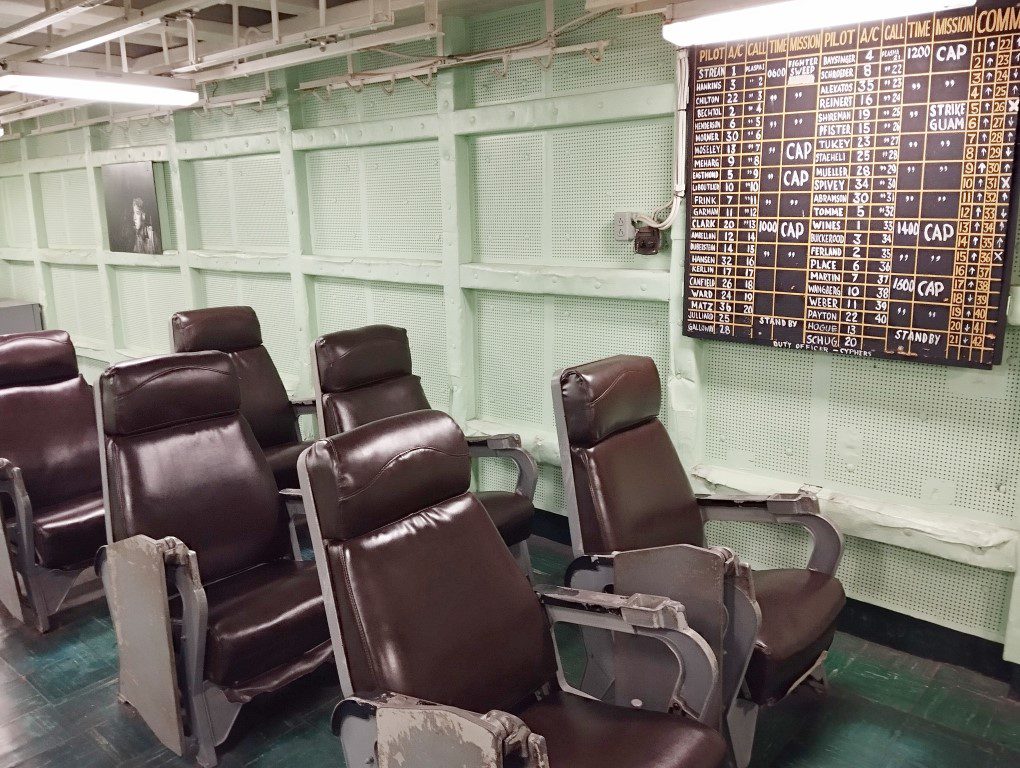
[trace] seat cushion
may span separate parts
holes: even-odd
[[[297,462],[301,453],[312,444],[310,441],[284,444],[268,448],[262,448],[272,470],[279,489],[291,488],[295,489],[299,487],[297,471]]]
[[[531,534],[532,524],[535,513],[533,503],[525,495],[509,492],[483,492],[476,495],[494,523],[507,545],[512,546],[528,539]]]
[[[206,675],[211,681],[228,688],[238,688],[267,673],[299,663],[306,655],[329,645],[330,639],[318,577],[314,563],[277,560],[220,580],[205,587],[208,604],[208,636],[206,652]]]
[[[804,569],[755,571],[754,582],[762,617],[757,640],[746,678],[753,701],[765,705],[773,703],[784,697],[794,683],[811,668],[818,658],[831,644],[838,616],[845,603],[845,593],[839,581],[824,574]]]
[[[35,549],[39,564],[48,568],[59,569],[68,568],[92,561],[98,549],[106,543],[105,520],[102,493],[92,493],[33,511]]]
[[[622,708],[560,692],[531,705],[518,714],[533,732],[546,737],[550,765],[560,768],[621,768],[628,766],[647,768],[716,768],[724,763],[727,751],[723,738],[714,730],[682,716]]]

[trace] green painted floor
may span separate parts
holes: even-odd
[[[828,659],[831,689],[826,699],[805,691],[762,715],[756,746],[755,768],[1020,768],[1020,704],[1006,699],[1007,685],[961,668],[923,660],[840,633]],[[56,629],[43,638],[0,615],[0,766],[92,768],[103,766],[166,766],[189,765],[160,746],[137,717],[116,701],[116,652],[113,631],[102,602],[68,612]],[[244,710],[232,737],[220,751],[221,766],[342,766],[338,743],[328,731],[328,717],[340,694],[335,678],[325,670],[272,697],[256,701]],[[540,582],[554,583],[561,579],[566,560],[559,552],[533,545],[533,559]]]

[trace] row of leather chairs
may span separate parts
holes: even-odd
[[[228,348],[118,364],[102,375],[97,394],[102,471],[108,546],[99,562],[121,650],[121,695],[135,706],[164,743],[209,765],[244,701],[303,676],[333,654],[348,700],[338,708],[335,723],[351,765],[384,764],[387,743],[399,744],[401,730],[454,721],[522,765],[595,765],[746,765],[758,704],[770,703],[819,672],[844,595],[833,575],[842,542],[807,497],[696,499],[659,421],[659,378],[650,360],[624,357],[561,372],[552,384],[575,549],[582,554],[570,570],[570,585],[594,589],[536,595],[506,549],[526,540],[532,509],[501,517],[499,499],[512,511],[534,490],[534,464],[510,436],[471,444],[448,417],[431,412],[411,367],[406,332],[382,326],[324,337],[315,344],[316,405],[322,434],[341,433],[307,447],[299,443],[295,413],[282,386],[264,384],[270,363],[249,310],[227,308],[174,316],[174,345]],[[731,553],[703,548],[703,523],[711,518],[804,524],[817,541],[808,570],[752,573]],[[85,395],[66,336],[0,337],[0,409],[7,394],[48,387]],[[591,670],[574,690],[559,671],[548,629],[550,619],[584,625]],[[519,463],[521,480],[515,493],[487,497],[469,494],[471,457],[502,452]],[[287,545],[288,521],[307,511],[319,574]],[[432,739],[425,765],[453,765],[472,744]],[[16,524],[24,519],[29,487],[8,463],[6,486]],[[54,412],[51,425],[66,442],[53,456],[70,463],[70,425],[87,445],[89,429]],[[37,569],[58,572],[20,532],[8,549],[24,572],[32,545]],[[277,491],[291,487],[293,467],[276,457],[290,451],[301,479],[303,510],[283,505]],[[607,706],[638,701],[657,712]],[[61,462],[45,458],[39,479]],[[662,675],[681,660],[681,675]],[[215,319],[202,331],[202,312]]]

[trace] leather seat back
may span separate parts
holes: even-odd
[[[241,400],[241,412],[247,420],[260,445],[266,448],[296,442],[299,438],[294,410],[278,371],[263,343],[259,319],[251,307],[237,306],[190,310],[174,314],[171,319],[174,351],[178,353],[206,351],[219,351],[229,355],[240,384]]]
[[[114,541],[142,533],[153,538],[176,536],[197,553],[203,580],[209,582],[282,556],[288,550],[286,519],[271,470],[246,420],[241,416],[239,387],[230,358],[220,352],[204,352],[128,361],[110,367],[99,380],[108,491],[106,497]]]
[[[0,456],[21,468],[24,481],[34,508],[38,509],[101,491],[101,482],[98,443],[92,390],[79,373],[75,350],[67,333],[63,331],[43,331],[22,334],[0,335]]]
[[[419,378],[412,373],[412,362],[406,329],[378,325],[341,331],[320,337],[314,344],[314,356],[320,388],[325,434],[330,435],[347,431],[383,418],[430,408]]]
[[[661,386],[657,369],[651,358],[620,356],[564,370],[560,377],[560,395],[562,399],[584,551],[593,554],[679,544],[704,545],[703,524],[695,496],[666,429],[657,417],[661,404]]]
[[[325,599],[335,604],[355,692],[387,690],[477,711],[512,708],[554,677],[556,666],[550,631],[543,608],[479,502],[469,491],[470,459],[466,440],[452,418],[433,410],[391,417],[314,444],[304,455],[331,588]]]

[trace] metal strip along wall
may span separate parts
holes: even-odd
[[[657,360],[668,396],[663,413],[688,468],[705,486],[754,491],[817,486],[826,508],[850,536],[841,576],[854,597],[1007,644],[1006,657],[1020,662],[1020,589],[1013,586],[1020,522],[1020,335],[1009,330],[1005,365],[987,373],[696,341],[681,336],[682,225],[661,257],[641,258],[611,236],[614,211],[650,211],[670,199],[675,59],[654,18],[621,20],[610,15],[563,37],[560,45],[611,39],[600,64],[583,55],[560,57],[548,68],[536,60],[439,72],[430,85],[401,80],[389,96],[378,85],[321,96],[295,90],[298,82],[345,73],[342,59],[272,75],[273,99],[262,108],[182,112],[167,120],[68,129],[0,144],[0,293],[40,300],[48,324],[71,331],[89,378],[113,361],[168,351],[168,315],[176,309],[230,303],[252,304],[260,315],[269,348],[290,391],[310,393],[308,346],[319,333],[380,321],[409,328],[416,367],[431,400],[473,431],[519,431],[542,464],[538,503],[556,512],[564,508],[547,381],[557,367],[623,352],[646,354]],[[100,168],[137,159],[158,163],[165,242],[177,249],[153,256],[109,252]],[[469,50],[519,43],[545,34],[544,6],[539,2],[464,20],[444,19],[447,45]],[[776,567],[802,559],[806,542],[785,531],[732,525],[711,528],[712,541],[734,546],[759,567]],[[477,479],[482,487],[509,486],[512,468],[488,461]],[[583,1],[558,3],[557,24],[582,14]],[[257,78],[223,85],[233,93],[264,86]],[[361,68],[379,65],[378,53],[357,55]],[[53,127],[67,116],[51,115],[42,123]]]

